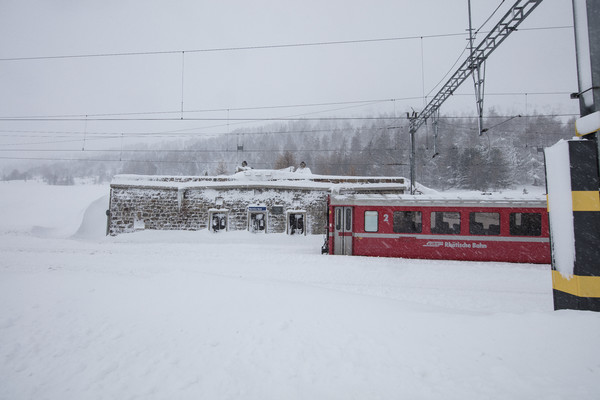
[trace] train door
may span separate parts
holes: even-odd
[[[353,238],[352,229],[352,224],[353,212],[352,207],[335,207],[334,214],[334,254],[339,255],[352,255],[352,242]]]

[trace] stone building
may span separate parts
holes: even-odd
[[[205,176],[189,177],[125,175],[116,175],[111,184],[108,218],[108,234],[113,235],[145,229],[174,230],[196,230],[207,229],[212,231],[245,230],[262,233],[323,234],[327,228],[327,200],[330,193],[404,193],[407,188],[404,178],[347,177],[318,175],[278,170],[253,170],[247,169],[230,176],[209,177]]]

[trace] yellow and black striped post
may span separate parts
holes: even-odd
[[[573,140],[568,142],[569,169],[571,187],[573,232],[574,246],[573,275],[567,275],[556,266],[555,249],[558,244],[554,242],[563,235],[551,231],[553,253],[552,258],[552,275],[554,306],[555,310],[566,309],[600,311],[600,196],[599,192],[600,182],[598,168],[598,155],[596,143],[590,140]],[[551,230],[564,229],[570,229],[570,227],[552,225],[553,211],[552,192],[549,187],[549,196],[548,203],[551,222]]]

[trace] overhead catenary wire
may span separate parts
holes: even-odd
[[[0,147],[0,152],[64,152],[79,151],[79,150],[59,148],[49,149],[23,148],[22,146],[28,146],[55,144],[56,145],[72,143],[76,143],[80,139],[71,139],[69,140],[61,140],[37,142],[23,142],[3,144],[4,148]],[[338,132],[336,129],[328,128],[326,129],[294,130],[264,131],[244,132],[232,132],[231,135],[259,136],[270,135],[285,135],[290,134],[294,135],[303,134],[316,134],[328,132],[331,133]],[[160,153],[165,152],[183,153],[204,151],[200,149],[192,149],[188,151],[176,149],[146,149],[142,150],[138,149],[125,149],[123,146],[124,133],[119,135],[115,134],[109,137],[90,138],[88,141],[102,141],[119,139],[121,148],[120,151]],[[493,129],[514,119],[523,116],[521,115],[508,117],[506,116],[496,116],[505,120],[494,125],[487,130]],[[476,130],[472,126],[449,124],[443,124],[449,127],[460,128],[470,130]],[[97,149],[87,150],[85,151],[98,152],[109,152],[114,150],[108,149]],[[361,134],[361,128],[353,129],[352,130],[354,134]],[[216,134],[209,136],[215,139],[227,134]],[[389,127],[380,127],[375,130],[380,131],[387,130]],[[340,134],[344,133],[349,134],[348,129],[339,131]],[[211,149],[207,152],[222,151],[227,151],[225,150]],[[301,150],[297,149],[293,151],[305,151],[306,149]],[[16,148],[11,146],[21,146],[20,148]],[[252,151],[246,147],[245,151]],[[320,150],[306,150],[309,151],[322,151]],[[373,128],[368,128],[371,133]],[[544,132],[550,134],[554,134],[551,132]],[[326,152],[331,150],[321,150]],[[193,136],[187,136],[188,139]],[[378,149],[382,151],[387,149]],[[541,118],[541,115],[536,116]]]
[[[396,105],[396,102],[403,101],[423,100],[423,96],[411,96],[409,97],[344,101],[326,102],[304,103],[271,105],[236,107],[196,109],[184,110],[184,114],[220,112],[228,112],[270,110],[290,108],[301,108],[344,105],[355,105],[359,106],[390,102]],[[42,118],[89,118],[129,116],[144,115],[166,115],[171,114],[176,115],[181,113],[181,110],[156,110],[154,111],[120,112],[106,113],[66,114],[26,115],[19,116],[15,115],[10,116],[0,116],[0,121],[5,120],[22,120]],[[542,96],[555,95],[569,95],[572,91],[547,91],[543,92],[504,92],[486,93],[486,96],[519,96],[526,95],[534,96],[538,95]],[[315,111],[315,113],[338,111],[339,109],[323,110]],[[465,93],[456,93],[452,96],[472,96],[471,94]],[[429,96],[433,90],[425,95],[425,97]]]
[[[305,135],[337,132],[346,134],[350,131],[359,135],[364,129],[380,131],[390,129],[407,128],[408,125],[402,126],[392,126],[368,127],[356,125],[343,128],[333,127],[319,128],[317,124],[299,129],[290,129],[283,126],[277,130],[251,129],[238,129],[232,132],[214,132],[210,133],[200,132],[172,133],[127,132],[128,139],[139,138],[174,138],[201,139],[210,140],[229,135],[251,137],[255,136],[300,134]],[[32,142],[23,140],[13,143],[1,143],[0,148],[8,146],[26,146],[75,143],[80,141],[79,135],[87,133],[87,142],[112,140],[117,139],[123,140],[124,132],[108,131],[93,132],[83,131],[28,131],[24,130],[18,131],[6,130],[1,132],[0,138],[19,138],[23,139],[38,138],[65,138],[60,140],[49,140]],[[535,113],[531,115],[491,115],[485,118],[492,119],[500,119],[504,120],[487,129],[493,129],[514,119],[522,116],[534,118],[552,118],[575,117],[579,114],[541,114]],[[440,122],[443,126],[466,129],[474,129],[471,125],[457,124],[449,121],[464,121],[473,120],[476,116],[440,116]],[[548,121],[553,124],[563,125],[566,121]],[[27,133],[35,133],[35,135],[22,135]],[[386,120],[396,120],[393,116]]]
[[[182,121],[225,121],[231,120],[236,121],[306,121],[359,121],[380,120],[382,121],[394,119],[409,119],[408,117],[372,116],[364,116],[360,117],[264,117],[228,118],[224,117],[202,118],[187,118]],[[0,121],[23,121],[34,122],[38,121],[45,122],[58,122],[85,121],[85,118],[78,118],[0,118]],[[91,118],[87,121],[107,121],[111,122],[120,121],[120,122],[127,121],[137,122],[144,121],[181,121],[179,118]],[[551,116],[562,117],[579,115],[575,113],[562,113],[560,114],[536,114],[539,116]],[[472,118],[478,118],[478,116],[440,116],[441,119]],[[494,115],[487,118],[503,118],[507,116]]]
[[[238,152],[237,148],[215,149],[206,148],[202,149],[125,149],[87,149],[83,151],[76,149],[0,149],[0,153],[26,152],[31,153],[108,153],[131,153],[174,154],[229,154]],[[307,148],[299,149],[295,148],[251,149],[245,148],[242,152],[250,153],[279,154],[283,152],[300,153],[339,153],[341,150],[334,148]],[[344,149],[343,154],[374,152],[385,152],[408,151],[409,147],[382,148],[371,147],[370,148],[352,149]],[[499,145],[497,144],[490,147],[500,149],[514,149],[516,145]],[[460,148],[457,146],[446,146],[446,148]]]
[[[50,141],[28,144],[46,144],[68,142],[70,141],[75,142],[81,140],[74,137],[84,133],[83,131],[61,131],[55,130],[49,131],[31,130],[0,130],[0,138],[13,137],[19,138],[50,137],[54,138],[61,137],[75,139],[63,141]],[[147,137],[158,138],[163,137],[167,138],[178,137],[194,137],[201,136],[206,138],[211,137],[216,137],[228,134],[228,132],[213,132],[209,133],[201,132],[193,132],[187,131],[186,133],[178,132],[127,132],[128,137]],[[309,133],[328,132],[333,129],[329,128],[327,129],[317,129],[289,130],[283,129],[274,131],[270,130],[234,130],[229,134],[242,135],[254,135],[273,134],[296,133]],[[120,130],[116,131],[87,132],[88,137],[85,141],[96,140],[102,140],[114,138],[119,138],[123,135]],[[529,118],[538,117],[575,117],[580,115],[576,113],[536,114],[518,114]],[[442,115],[438,117],[441,120],[451,120],[472,119],[477,116],[462,116]],[[509,115],[490,115],[485,118],[494,119],[511,119],[515,116]],[[381,120],[400,120],[404,118],[398,117],[388,116],[390,117],[380,117]],[[3,146],[10,145],[20,145],[24,143],[10,144],[12,143],[2,143]],[[386,126],[384,129],[399,128],[395,126]],[[28,133],[33,133],[37,135],[22,136]]]
[[[369,105],[386,102],[403,101],[410,101],[422,98],[419,96],[413,97],[395,98],[364,100],[329,102],[294,104],[287,104],[260,106],[237,107],[219,108],[185,110],[183,114],[222,112],[229,112],[267,110],[272,109],[299,108],[324,106],[345,105]],[[142,115],[178,114],[182,111],[166,110],[168,111],[148,111],[132,112],[73,114],[41,115],[11,116],[0,116],[0,120],[7,119],[48,118],[63,118],[88,117],[130,116]],[[317,113],[321,112],[338,111],[336,110],[327,110],[323,111],[316,111]]]
[[[100,162],[104,163],[108,162],[121,163],[157,164],[193,164],[197,165],[208,164],[219,164],[223,162],[230,165],[237,164],[234,162],[228,162],[221,160],[208,160],[197,161],[175,160],[148,160],[126,159],[121,158],[117,159],[105,158],[71,158],[49,157],[0,157],[0,159],[11,160],[47,161],[81,162]],[[359,163],[353,162],[334,162],[328,163],[318,162],[311,164],[317,166],[331,166],[342,165],[347,166],[351,165],[358,166],[369,166],[373,164],[363,162]],[[253,165],[258,166],[272,166],[272,162],[254,162]]]
[[[0,156],[0,160],[44,161],[71,162],[97,162],[104,163],[108,162],[121,163],[156,164],[179,164],[188,165],[193,164],[197,165],[208,164],[219,164],[223,162],[229,165],[233,165],[238,164],[234,161],[212,160],[159,160],[155,159],[149,160],[143,160],[132,158],[77,158],[55,157],[8,157]],[[373,162],[361,162],[343,161],[341,162],[315,162],[310,165],[317,166],[372,166]],[[255,166],[265,166],[271,168],[273,164],[272,162],[258,162],[251,163]],[[401,164],[383,164],[386,165],[407,165],[403,163]],[[496,149],[496,146],[491,147]]]
[[[498,11],[505,2],[507,0],[501,0],[501,1],[497,7],[480,26],[474,33],[475,35],[479,33],[484,26],[489,22]]]
[[[51,60],[85,58],[122,57],[160,55],[188,53],[196,53],[219,52],[273,49],[326,46],[356,44],[410,40],[415,40],[464,36],[467,34],[462,33],[450,33],[423,35],[414,35],[394,37],[362,39],[327,41],[293,43],[273,44],[207,48],[199,49],[184,49],[174,50],[152,51],[112,52],[103,53],[71,54],[36,56],[8,57],[0,58],[0,62],[28,61]],[[522,31],[529,31],[555,29],[566,29],[573,28],[573,25],[565,26],[536,27],[520,29]]]

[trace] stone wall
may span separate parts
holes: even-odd
[[[209,228],[209,214],[227,214],[227,230],[247,230],[249,226],[249,207],[258,208],[266,213],[266,233],[285,233],[288,227],[287,212],[295,210],[294,214],[305,214],[304,228],[307,234],[325,234],[327,227],[327,198],[330,193],[387,193],[402,194],[407,187],[403,177],[344,177],[300,174],[284,170],[246,170],[232,176],[206,177],[123,175],[116,176],[111,185],[111,194],[109,214],[109,234],[113,235],[144,229],[167,230],[200,230]],[[216,210],[227,210],[222,213]]]
[[[112,184],[111,192],[109,234],[114,235],[144,229],[175,230],[193,230],[208,229],[209,210],[219,208],[228,210],[228,230],[248,230],[248,206],[265,206],[268,214],[267,225],[267,233],[278,233],[285,232],[287,227],[286,210],[305,210],[307,215],[306,228],[308,234],[322,234],[326,232],[327,224],[327,198],[329,191],[325,189],[246,187],[235,188],[193,187],[144,187]]]

